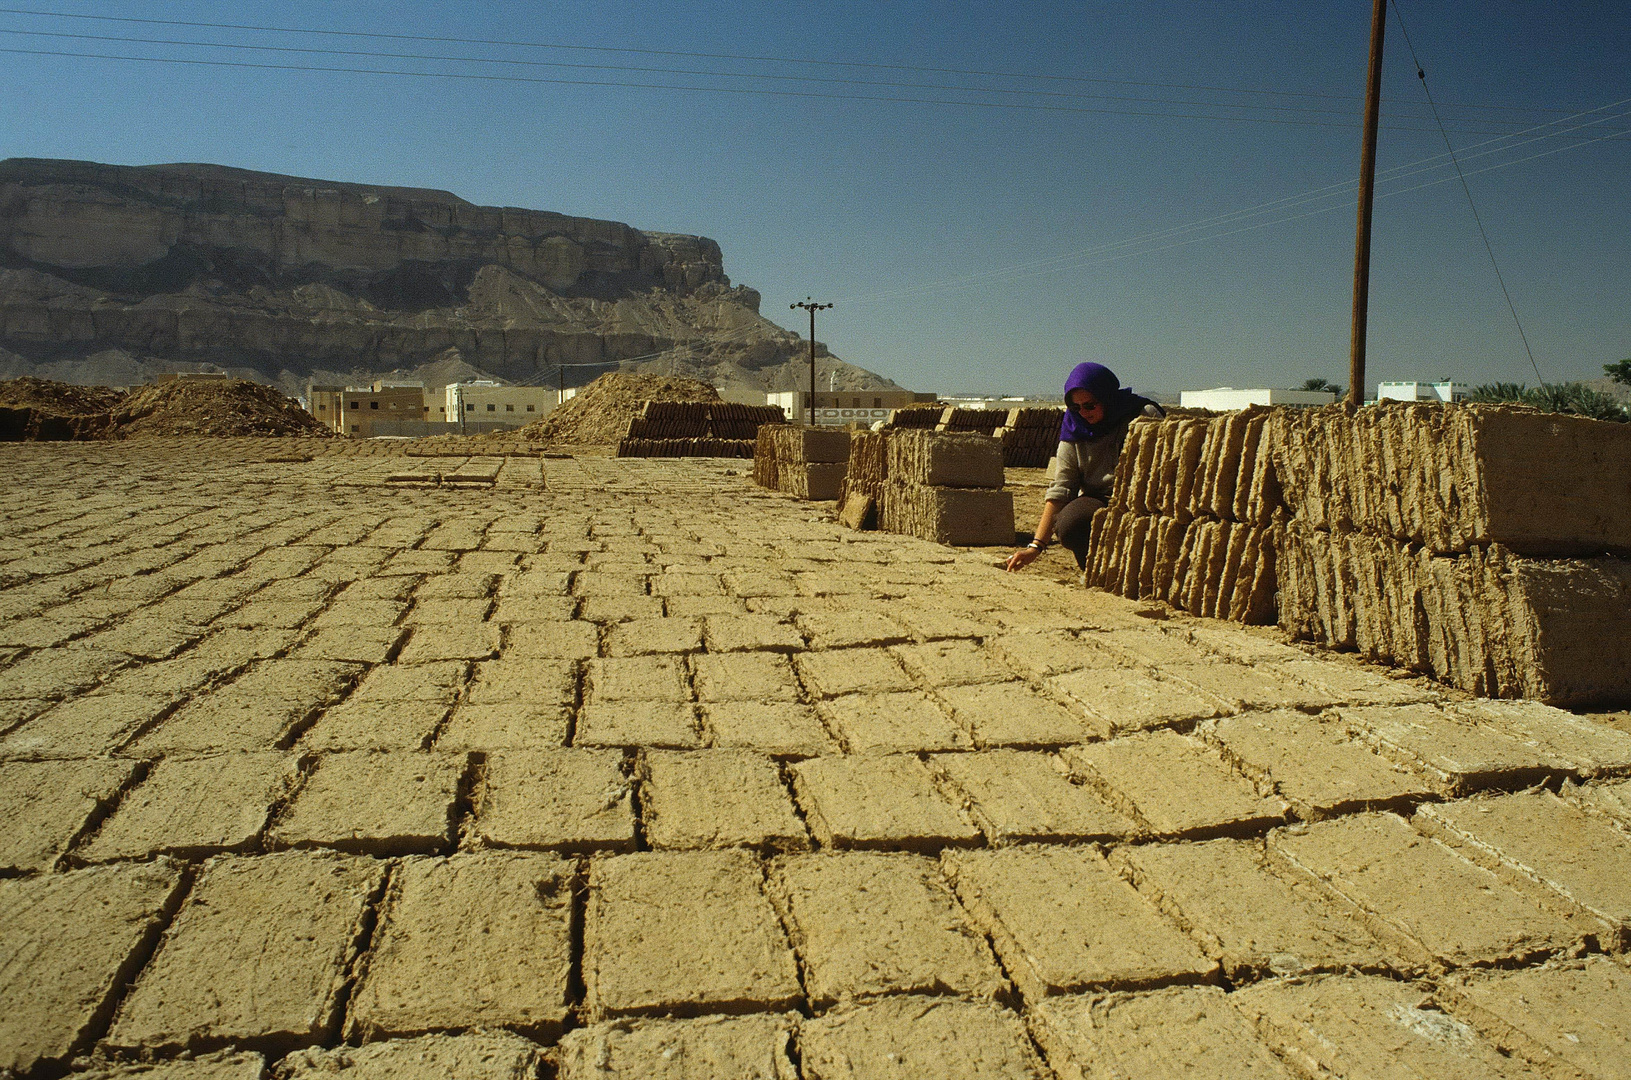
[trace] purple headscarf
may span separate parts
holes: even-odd
[[[1064,392],[1066,408],[1060,431],[1060,440],[1068,442],[1092,441],[1118,431],[1144,408],[1147,400],[1120,386],[1119,378],[1108,368],[1098,363],[1084,362],[1074,367],[1066,381]],[[1070,394],[1079,388],[1089,391],[1097,401],[1104,405],[1104,419],[1092,426],[1070,405]]]

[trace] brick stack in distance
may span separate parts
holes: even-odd
[[[1140,420],[1131,424],[1120,456],[1111,503],[1095,516],[1086,582],[1134,599],[1159,599],[1188,613],[1252,624],[1275,622],[1275,511],[1282,505],[1271,449],[1272,433],[1269,410],[1254,408],[1210,419]]]
[[[886,426],[886,430],[917,429],[934,429],[942,420],[948,407],[935,403],[927,403],[892,409]]]
[[[617,457],[717,457],[750,458],[754,456],[755,440],[762,425],[785,423],[785,417],[780,407],[721,402],[688,402],[644,401],[640,413],[631,418],[625,437],[618,444]]]
[[[761,428],[754,449],[754,479],[758,484],[804,500],[821,501],[837,499],[849,458],[851,433],[845,429],[809,427],[782,424]]]
[[[1058,446],[1063,410],[1058,407],[1022,407],[1008,410],[1004,422],[991,433],[1000,440],[1003,450],[1005,466],[1009,468],[1045,468]]]
[[[1356,411],[1342,406],[1280,413],[1275,419],[1275,454],[1287,510],[1279,529],[1279,623],[1293,635],[1438,677],[1479,695],[1538,699],[1556,705],[1624,704],[1631,696],[1631,425],[1502,406],[1385,405]]]
[[[1014,541],[1013,493],[1005,491],[1001,445],[994,439],[984,435],[943,433],[909,429],[888,433],[884,450],[886,465],[879,516],[880,529],[941,543],[970,546],[1009,545]],[[848,488],[868,482],[868,478],[858,477]]]
[[[935,430],[941,432],[991,434],[1006,422],[1007,410],[996,410],[965,408],[947,406],[942,413],[940,421],[935,425]]]

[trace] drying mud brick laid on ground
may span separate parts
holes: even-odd
[[[267,1062],[262,1054],[221,1051],[216,1053],[153,1063],[135,1063],[97,1067],[73,1075],[89,1080],[134,1080],[139,1077],[149,1080],[262,1080],[267,1074]]]
[[[1478,1027],[1503,1051],[1555,1070],[1558,1075],[1580,1075],[1621,1079],[1631,1074],[1625,1048],[1631,1041],[1631,971],[1607,958],[1599,956],[1515,972],[1498,971],[1458,973],[1446,979],[1443,995],[1454,1012]]]
[[[915,755],[897,754],[872,757],[823,757],[790,766],[796,796],[812,833],[823,848],[861,848],[932,851],[949,846],[970,846],[978,843],[981,835],[936,788],[922,762]]]
[[[1133,819],[1109,806],[1089,790],[1071,783],[1060,764],[1049,754],[996,750],[982,753],[937,755],[931,760],[934,768],[944,779],[946,787],[960,794],[971,817],[978,823],[992,846],[1006,846],[1034,841],[1105,841],[1129,837],[1141,831]]]
[[[474,818],[468,829],[484,844],[500,847],[530,848],[568,852],[633,849],[636,829],[631,780],[625,773],[623,754],[613,749],[502,750],[487,755],[474,798]]]
[[[63,1064],[86,1050],[104,1027],[122,986],[139,969],[181,892],[181,868],[164,862],[94,869],[0,882],[0,1007],[0,1072],[26,1074],[45,1063]]]
[[[590,866],[583,965],[587,1012],[595,1020],[624,1015],[727,1013],[785,1010],[801,997],[792,951],[763,887],[763,872],[757,860],[745,852],[638,853],[593,861]]]
[[[558,1065],[560,1080],[601,1080],[606,1077],[640,1077],[655,1080],[688,1080],[705,1077],[751,1077],[755,1080],[797,1080],[798,1070],[789,1054],[798,1016],[769,1014],[746,1016],[708,1016],[691,1019],[622,1019],[576,1029],[566,1034],[560,1042]]]
[[[458,1035],[433,1034],[415,1038],[333,1048],[300,1050],[281,1059],[273,1073],[275,1080],[315,1080],[340,1074],[353,1080],[433,1080],[453,1076],[465,1080],[529,1080],[537,1074],[542,1055],[536,1044],[518,1036],[496,1031]]]
[[[1215,987],[1177,987],[1135,994],[1118,993],[1054,998],[1036,1006],[1031,1029],[1061,1080],[1090,1080],[1097,1077],[1129,1077],[1191,1075],[1226,1080],[1292,1080],[1295,1075],[1258,1040],[1249,1021],[1232,1007],[1225,992]]]
[[[738,847],[791,851],[808,849],[810,843],[774,760],[749,751],[709,750],[686,752],[648,750],[642,754],[639,765],[642,812],[646,840],[654,850],[687,850]]]
[[[837,748],[812,707],[788,702],[739,702],[705,702],[702,711],[709,746],[726,749],[754,749],[777,758],[809,758],[837,752]]]
[[[862,1005],[838,1009],[801,1025],[799,1041],[803,1074],[811,1080],[861,1080],[865,1077],[938,1077],[955,1080],[1043,1080],[1046,1073],[1016,1015],[996,1005],[943,999],[894,997]]]
[[[260,838],[272,809],[297,783],[295,760],[289,755],[274,752],[220,755],[193,759],[164,759],[155,764],[138,787],[122,796],[117,810],[79,852],[79,857],[91,862],[169,854],[189,859],[249,849]]]
[[[275,847],[326,847],[375,855],[437,852],[446,848],[452,841],[454,804],[467,768],[465,754],[355,751],[323,755],[287,810],[273,826],[270,838]]]
[[[11,873],[50,870],[85,829],[112,807],[115,797],[136,771],[135,763],[101,760],[84,761],[0,762],[0,818],[7,822],[0,834],[0,870]]]
[[[506,1027],[548,1038],[559,1033],[567,1018],[571,948],[569,922],[575,867],[551,855],[490,851],[439,858],[409,858],[394,869],[363,978],[349,1008],[350,1031],[368,1040],[431,1031]]]

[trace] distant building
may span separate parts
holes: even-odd
[[[306,396],[308,411],[331,430],[354,438],[372,438],[379,434],[399,434],[403,432],[381,430],[388,425],[394,427],[406,421],[422,424],[427,418],[428,410],[425,399],[425,389],[422,383],[389,383],[381,381],[369,387],[330,386],[310,384]]]
[[[1273,405],[1314,406],[1333,404],[1338,398],[1334,392],[1266,388],[1260,389],[1236,389],[1229,386],[1205,390],[1181,391],[1179,407],[1225,412],[1241,410],[1253,405],[1269,406]]]
[[[891,410],[920,402],[938,400],[935,394],[900,390],[850,390],[846,391],[818,391],[815,397],[816,423],[822,426],[839,426],[856,423],[869,425],[878,420],[886,420]],[[796,390],[766,394],[765,403],[781,407],[790,422],[808,422],[810,407],[809,391]]]
[[[1469,393],[1468,387],[1449,381],[1432,382],[1383,382],[1378,385],[1377,400],[1419,401],[1448,403],[1464,399]]]
[[[467,429],[471,423],[487,426],[520,427],[551,412],[561,401],[559,390],[552,387],[505,385],[490,380],[478,380],[469,382],[450,384],[445,387],[445,401],[441,403],[436,418],[455,424],[464,423]]]

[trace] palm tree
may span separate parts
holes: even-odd
[[[1338,385],[1330,383],[1325,379],[1316,377],[1305,380],[1299,389],[1306,391],[1321,392],[1328,392],[1333,394],[1339,399],[1343,396],[1344,388]]]

